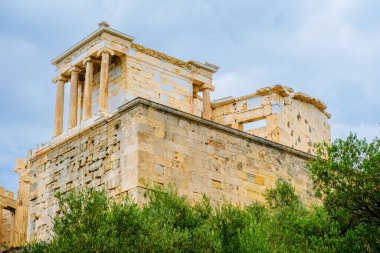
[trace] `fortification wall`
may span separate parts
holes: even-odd
[[[165,184],[172,183],[178,188],[180,193],[186,195],[193,201],[198,200],[203,192],[211,198],[213,204],[226,200],[245,205],[255,201],[264,202],[263,192],[274,185],[276,179],[281,178],[292,183],[307,206],[312,200],[308,191],[311,187],[306,171],[306,163],[312,156],[304,153],[252,135],[152,102],[139,98],[119,108],[118,112],[109,118],[102,118],[86,129],[82,129],[63,140],[38,151],[30,160],[31,172],[31,179],[28,234],[28,239],[49,239],[51,226],[51,217],[57,216],[58,208],[54,195],[58,191],[65,193],[70,189],[88,187],[106,190],[111,197],[128,195],[139,203],[145,201],[143,193],[146,188],[146,182]]]
[[[28,232],[28,241],[36,238],[42,240],[49,238],[51,226],[51,217],[58,215],[58,205],[54,193],[59,192],[64,193],[71,189],[93,188],[106,190],[108,195],[113,197],[127,191],[132,187],[136,186],[137,178],[137,147],[136,124],[134,120],[134,111],[122,115],[118,114],[110,119],[101,119],[85,129],[81,129],[57,143],[52,143],[44,149],[39,151],[30,159],[31,175]]]

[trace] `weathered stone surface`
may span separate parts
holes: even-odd
[[[78,133],[70,139],[49,147],[47,152],[42,156],[36,155],[30,159],[31,171],[36,171],[31,176],[28,236],[29,240],[36,239],[49,239],[51,226],[51,217],[56,217],[58,209],[57,203],[53,196],[56,191],[65,192],[72,188],[83,188],[87,187],[106,190],[110,197],[128,195],[140,204],[145,201],[143,193],[148,183],[166,185],[170,183],[175,185],[181,194],[185,194],[193,201],[198,200],[203,192],[209,196],[213,204],[226,200],[245,205],[257,200],[262,202],[265,189],[274,185],[276,179],[281,178],[292,183],[306,204],[310,204],[312,199],[309,193],[310,182],[305,170],[307,160],[313,157],[301,152],[207,120],[146,100],[138,98],[120,108],[117,113]],[[86,150],[80,149],[86,144]]]
[[[5,191],[4,188],[0,187],[0,250],[3,249],[7,246],[12,244],[14,235],[14,216],[17,205],[16,199],[15,201],[14,198],[14,193],[10,191]]]
[[[16,161],[15,171],[19,174],[19,182],[17,198],[17,205],[15,214],[14,231],[14,235],[12,245],[17,246],[21,245],[26,242],[27,229],[28,219],[28,214],[30,183],[30,171],[29,164],[27,159],[22,159],[18,158]]]

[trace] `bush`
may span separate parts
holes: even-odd
[[[368,231],[364,226],[349,230],[345,235],[340,233],[339,224],[331,219],[327,211],[322,207],[307,210],[301,204],[293,188],[287,182],[279,181],[274,189],[268,190],[266,196],[268,207],[257,203],[243,208],[226,202],[212,210],[209,200],[205,197],[193,206],[189,205],[186,198],[178,195],[173,188],[157,188],[147,193],[151,201],[142,208],[127,199],[121,203],[116,203],[108,199],[105,193],[92,190],[87,190],[80,192],[72,191],[64,195],[57,195],[61,212],[60,217],[55,219],[53,229],[54,235],[50,243],[37,243],[27,246],[23,251],[32,252],[303,252],[307,251],[314,252],[371,251],[365,243],[372,231]]]

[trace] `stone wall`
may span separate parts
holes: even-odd
[[[0,230],[0,245],[4,245],[2,246],[8,245],[11,243],[12,231],[13,227],[14,217],[11,211],[9,210],[3,209],[5,210],[0,211],[1,216],[1,220],[0,225],[1,223]]]
[[[226,200],[244,205],[256,200],[262,202],[265,189],[274,185],[276,179],[281,178],[292,183],[307,206],[312,200],[308,190],[311,186],[305,170],[307,161],[311,156],[304,153],[198,117],[175,109],[140,98],[138,98],[123,106],[113,115],[108,118],[101,118],[85,129],[80,129],[65,139],[51,144],[38,152],[30,159],[31,175],[28,239],[49,239],[51,226],[51,217],[57,216],[58,208],[54,194],[58,191],[65,193],[70,189],[87,187],[106,190],[111,197],[128,195],[137,202],[145,201],[143,195],[147,182],[162,184],[172,183],[184,194],[194,201],[198,200],[203,192],[211,198],[213,204]]]
[[[15,212],[14,233],[12,245],[17,246],[23,245],[26,241],[27,230],[28,218],[28,212],[30,188],[30,174],[29,165],[27,159],[16,158],[16,163],[15,170],[19,176],[19,181],[17,197],[17,204]]]
[[[263,194],[266,189],[274,186],[276,180],[280,178],[290,182],[307,205],[313,200],[310,195],[311,183],[305,170],[307,161],[311,156],[240,131],[239,131],[180,112],[174,112],[168,108],[164,113],[156,108],[145,106],[137,120],[138,124],[137,132],[138,140],[139,170],[138,174],[140,187],[144,187],[145,180],[160,184],[173,184],[178,188],[180,193],[188,196],[193,200],[198,200],[203,192],[210,197],[213,203],[217,203],[226,200],[245,205],[255,201],[264,202]]]
[[[130,100],[137,97],[142,97],[186,112],[195,114],[193,98],[193,86],[192,81],[189,77],[189,70],[172,64],[163,60],[145,54],[145,53],[130,49],[127,58],[127,67],[125,70],[127,74],[127,80],[125,90],[126,96],[130,102]]]
[[[73,188],[87,188],[104,189],[112,197],[127,191],[136,185],[137,179],[137,140],[135,132],[134,113],[130,112],[122,115],[117,115],[108,120],[103,118],[86,129],[82,129],[60,142],[52,144],[36,153],[34,157],[30,159],[31,175],[28,233],[28,241],[36,238],[44,240],[50,237],[51,217],[55,217],[58,213],[58,206],[54,195],[57,191],[64,193]]]
[[[5,191],[4,188],[0,187],[0,252],[10,246],[20,246],[26,242],[26,230],[28,219],[29,188],[29,173],[27,160],[18,158],[16,161],[15,171],[19,174],[19,185],[18,189],[17,200],[14,199],[14,193],[9,191]]]
[[[325,141],[325,142],[330,143],[331,139],[330,126],[328,122],[329,116],[326,115],[313,105],[297,99],[292,99],[291,103],[285,105],[281,112],[278,124],[279,126],[279,142],[294,148],[310,153],[314,152],[313,144]]]

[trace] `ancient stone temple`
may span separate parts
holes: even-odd
[[[19,244],[28,240],[45,240],[51,236],[52,217],[58,215],[58,206],[54,194],[58,191],[64,193],[73,188],[88,188],[105,189],[110,197],[128,196],[139,203],[143,202],[148,182],[162,185],[173,184],[192,201],[197,201],[205,192],[214,204],[225,200],[244,205],[256,201],[264,201],[263,192],[280,178],[291,182],[307,206],[312,202],[311,183],[306,170],[307,161],[313,158],[313,142],[330,141],[329,114],[325,111],[326,106],[319,100],[285,86],[276,85],[256,90],[252,94],[237,98],[230,97],[212,101],[209,94],[214,91],[213,76],[220,67],[210,63],[201,63],[194,60],[184,61],[135,43],[133,37],[110,28],[107,23],[101,22],[97,30],[54,59],[51,63],[56,66],[56,74],[53,80],[56,90],[55,114],[53,136],[49,142],[37,149],[30,150],[27,160],[19,160],[16,170],[21,175],[17,202],[10,193],[5,194],[0,191],[0,208],[6,229],[1,238]],[[64,118],[64,99],[69,101],[68,118]],[[69,97],[65,97],[65,88],[71,89]],[[64,120],[68,127],[64,129]]]

